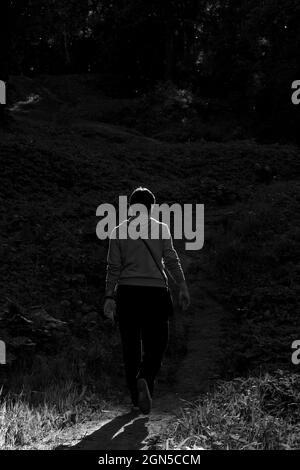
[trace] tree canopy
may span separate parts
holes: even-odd
[[[300,6],[298,0],[287,0],[283,3],[278,0],[155,0],[71,0],[10,0],[10,44],[9,63],[5,65],[11,74],[70,73],[97,72],[109,74],[140,89],[150,87],[157,81],[168,80],[194,88],[209,96],[229,97],[233,106],[239,107],[242,101],[245,113],[260,112],[263,118],[268,114],[282,112],[289,115],[289,122],[293,121],[295,110],[290,108],[291,83],[300,77],[298,53],[300,46],[299,14]]]

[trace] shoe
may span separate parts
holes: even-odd
[[[141,378],[137,380],[138,396],[138,403],[140,411],[144,414],[149,414],[151,410],[152,402],[151,396],[148,387],[146,380],[142,378]]]

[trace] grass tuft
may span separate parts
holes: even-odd
[[[202,397],[196,402],[183,407],[179,416],[168,430],[168,448],[173,449],[198,449],[203,448],[209,450],[213,449],[226,450],[253,450],[298,449],[300,444],[300,388],[297,374],[289,374],[279,370],[272,375],[268,374],[259,377],[237,378],[231,381],[220,383],[213,392]]]

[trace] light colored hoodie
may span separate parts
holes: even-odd
[[[167,224],[160,222],[153,218],[146,217],[142,223],[140,232],[145,239],[148,232],[146,241],[162,270],[164,274],[164,279],[161,273],[144,243],[140,238],[134,239],[128,235],[126,239],[121,238],[119,233],[128,233],[129,222],[133,219],[125,220],[112,231],[110,238],[107,260],[106,292],[113,292],[117,284],[122,285],[150,286],[165,287],[167,283],[167,277],[165,272],[165,268],[177,284],[182,283],[185,279],[179,258],[174,247],[170,231]]]

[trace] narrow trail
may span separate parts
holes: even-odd
[[[223,314],[222,307],[216,298],[216,287],[205,269],[205,250],[189,252],[180,249],[180,257],[187,275],[192,301],[187,318],[183,318],[182,313],[178,312],[171,321],[170,328],[170,342],[177,334],[181,335],[184,327],[187,326],[186,355],[179,360],[172,386],[160,380],[169,364],[164,364],[157,384],[157,393],[154,400],[151,414],[146,416],[136,412],[129,412],[128,406],[122,405],[106,410],[103,419],[91,421],[73,427],[55,441],[62,444],[55,449],[109,450],[160,449],[164,446],[160,437],[171,421],[180,414],[180,410],[189,402],[193,401],[202,393],[207,391],[211,382],[218,376],[218,360],[221,352],[219,345],[221,334],[221,321]],[[146,143],[151,142],[159,145],[160,142],[123,127],[84,119],[73,120],[72,127],[92,139],[97,135],[110,139],[123,141],[142,140]],[[218,219],[224,216],[224,212],[205,214],[205,235],[207,239],[218,223]],[[48,120],[49,105],[45,110],[38,102],[35,106],[39,120],[47,110],[45,119]],[[21,112],[21,119],[37,119],[31,110],[28,116]],[[168,357],[165,362],[171,362],[174,358]],[[50,443],[47,447],[52,448]]]
[[[215,294],[216,289],[214,283],[209,278],[205,268],[200,267],[204,256],[201,252],[194,252],[190,255],[181,255],[184,269],[188,273],[190,264],[196,264],[201,268],[190,276],[190,287],[192,304],[188,322],[187,349],[186,354],[179,364],[174,383],[171,387],[158,381],[157,388],[157,395],[154,400],[151,414],[146,416],[136,412],[129,412],[128,407],[124,406],[110,410],[105,420],[87,424],[79,433],[76,438],[64,443],[58,449],[103,450],[111,450],[160,449],[164,448],[164,444],[161,440],[161,436],[176,416],[180,415],[181,409],[189,402],[193,401],[202,393],[207,391],[211,382],[218,377],[218,360],[221,354],[219,343],[221,335],[221,321],[224,311],[216,299]],[[183,318],[179,312],[172,320],[170,327],[171,339],[182,326]],[[161,372],[163,376],[164,370],[164,364]]]

